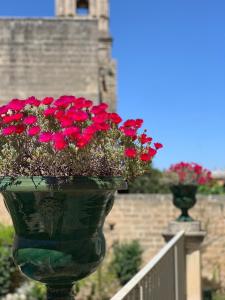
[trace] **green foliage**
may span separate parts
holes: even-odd
[[[1,223],[0,226],[0,247],[5,246],[3,245],[10,246],[11,246],[13,242],[14,230],[12,226],[3,226]]]
[[[115,272],[117,277],[122,285],[126,284],[139,270],[141,265],[142,259],[142,252],[143,252],[140,245],[138,241],[132,241],[131,243],[117,244],[114,247],[114,257],[111,264],[112,268]]]
[[[213,297],[213,300],[225,300],[225,295],[217,294],[216,293]]]
[[[224,186],[217,184],[219,183],[213,182],[212,184],[208,185],[199,186],[198,191],[198,193],[207,195],[214,194],[225,194],[225,190]]]
[[[19,274],[19,272],[14,264],[11,253],[14,232],[12,227],[5,227],[2,225],[0,225],[0,288],[1,286],[0,292],[0,296],[3,296],[10,292],[13,292],[19,285],[21,281],[21,277]]]
[[[151,168],[150,173],[148,173],[135,179],[133,182],[129,183],[129,192],[132,193],[169,193],[169,189],[167,185],[162,182],[163,174],[161,171],[153,168]]]
[[[45,300],[46,298],[46,289],[45,285],[42,284],[37,282],[32,282],[32,285],[30,290],[27,294],[26,296],[27,296],[26,300]]]

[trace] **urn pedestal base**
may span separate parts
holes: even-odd
[[[47,289],[47,300],[74,300],[73,285],[63,286],[49,286],[48,284]]]

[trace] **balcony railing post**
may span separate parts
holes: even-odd
[[[177,281],[178,285],[182,285],[182,280],[175,281],[175,293],[179,293],[178,299],[187,300],[202,300],[201,267],[201,258],[200,247],[203,240],[207,232],[201,230],[201,226],[200,222],[196,221],[190,222],[179,222],[173,221],[169,223],[167,230],[162,234],[167,242],[177,234],[180,230],[184,230],[185,234],[184,241],[184,263],[183,274],[181,274],[182,270],[179,265],[179,278],[183,277],[186,283],[185,290],[183,294],[181,295],[182,292],[179,286],[177,290]],[[176,256],[175,258],[175,267],[176,265]],[[176,271],[175,274],[176,277]]]

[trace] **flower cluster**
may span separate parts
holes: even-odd
[[[72,96],[63,96],[57,99],[47,97],[41,100],[31,97],[25,100],[14,99],[0,108],[0,123],[1,131],[0,154],[0,174],[9,176],[52,176],[86,175],[93,176],[107,176],[118,175],[126,178],[133,177],[143,174],[158,150],[163,147],[161,143],[152,143],[152,138],[146,135],[146,130],[139,134],[140,129],[143,123],[142,119],[128,120],[122,123],[122,118],[116,113],[108,113],[108,106],[105,102],[95,106],[92,101],[84,98],[79,98]]]
[[[204,168],[200,165],[196,163],[191,163],[181,162],[171,166],[167,172],[170,174],[175,175],[178,180],[179,185],[180,184],[187,185],[205,185],[211,181],[212,180],[211,173],[210,171]]]

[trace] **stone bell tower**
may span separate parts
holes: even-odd
[[[86,97],[93,100],[97,103],[102,102],[107,102],[112,110],[116,110],[116,64],[111,55],[112,41],[109,31],[109,0],[51,0],[55,1],[56,13],[55,17],[35,18],[0,18],[0,45],[0,102],[3,103],[13,98],[18,98],[23,99],[33,95],[39,98],[50,96],[58,97],[66,94]]]
[[[104,101],[109,102],[112,109],[116,110],[116,66],[115,62],[111,57],[112,39],[110,35],[109,28],[109,0],[56,0],[56,16],[60,18],[70,18],[80,20],[97,20],[98,24],[98,50],[99,72],[99,79],[100,101]]]

